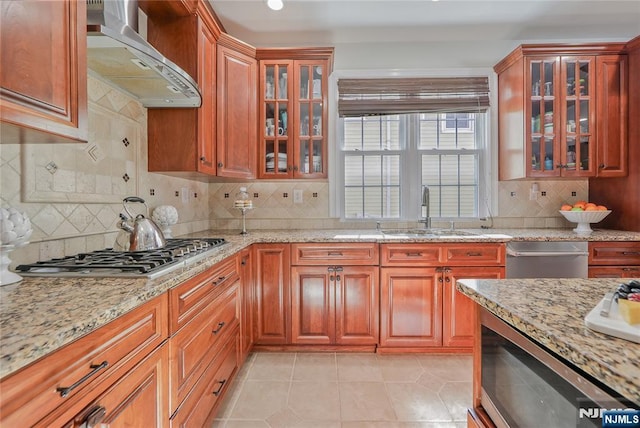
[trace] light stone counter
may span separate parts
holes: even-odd
[[[640,232],[596,231],[588,238],[578,237],[571,230],[526,229],[506,229],[502,230],[486,229],[466,230],[477,234],[472,236],[429,238],[413,238],[400,235],[385,235],[375,230],[278,230],[250,231],[249,235],[241,236],[235,231],[209,231],[194,233],[190,237],[225,237],[229,243],[214,252],[210,258],[179,271],[175,271],[157,279],[26,277],[18,283],[0,287],[0,378],[12,373],[45,355],[89,333],[217,263],[227,257],[254,243],[323,242],[504,242],[512,240],[617,240],[640,241]]]
[[[620,339],[590,330],[584,323],[584,318],[609,291],[613,291],[620,282],[619,279],[505,279],[501,280],[461,280],[457,282],[457,289],[509,324],[640,406],[640,344]]]

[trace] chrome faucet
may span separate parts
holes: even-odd
[[[429,208],[430,202],[430,191],[426,184],[423,188],[422,193],[421,214],[422,218],[419,222],[425,223],[425,228],[430,230],[431,226],[430,207]]]

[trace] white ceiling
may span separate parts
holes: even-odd
[[[267,9],[266,0],[209,0],[228,33],[255,46],[334,46],[342,44],[386,42],[384,43],[480,41],[556,42],[581,40],[590,41],[626,41],[640,34],[640,0],[441,0],[436,2],[428,0],[284,0],[284,8],[278,12]]]

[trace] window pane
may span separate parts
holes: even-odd
[[[361,186],[363,183],[363,175],[362,171],[363,161],[363,156],[345,156],[345,169],[344,174],[345,186]]]
[[[344,118],[344,127],[343,144],[344,150],[362,150],[362,118]]]
[[[400,155],[389,155],[387,156],[383,156],[382,171],[382,185],[400,185]]]
[[[364,204],[363,187],[345,187],[345,205],[344,212],[345,218],[364,218],[364,210],[363,206]]]
[[[430,216],[435,217],[473,217],[477,215],[477,201],[478,159],[477,155],[431,155],[422,155],[422,185],[427,185],[430,190]]]
[[[372,155],[370,156],[364,156],[364,185],[370,185],[379,186],[381,183],[381,156]]]
[[[383,190],[383,218],[400,218],[400,187],[384,187]]]
[[[364,195],[365,217],[370,218],[371,217],[378,218],[382,217],[382,187],[366,187],[364,190]]]

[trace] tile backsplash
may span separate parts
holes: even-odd
[[[240,230],[241,214],[232,204],[241,186],[247,187],[255,207],[246,214],[247,229],[350,228],[375,227],[375,222],[343,222],[330,216],[329,184],[325,181],[269,181],[257,180],[246,183],[209,183],[147,172],[147,111],[136,100],[96,78],[89,76],[89,143],[68,145],[20,145],[0,144],[0,206],[11,206],[29,214],[34,230],[30,244],[12,253],[13,264],[74,254],[112,246],[117,232],[116,223],[122,208],[122,196],[136,195],[146,200],[150,210],[160,205],[173,205],[178,209],[179,221],[172,228],[174,236],[213,228]],[[499,182],[498,212],[493,214],[493,227],[566,227],[571,226],[556,212],[561,204],[588,198],[588,180],[548,181],[539,180],[537,199],[530,200],[531,181]],[[302,203],[294,203],[294,193],[302,193]],[[459,226],[475,227],[489,222],[476,222]]]

